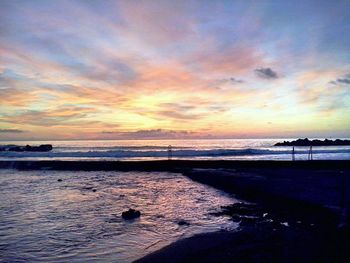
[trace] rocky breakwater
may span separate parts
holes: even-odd
[[[300,139],[292,141],[286,141],[277,143],[273,146],[350,146],[350,140],[343,140],[339,139],[333,140],[326,139],[322,141],[323,140],[314,139],[316,140],[310,140],[307,138],[303,139]]]
[[[44,145],[35,146],[25,145],[27,146],[9,145],[0,146],[0,151],[4,151],[19,152],[48,152],[52,150],[53,148],[54,147],[50,144],[42,144]]]

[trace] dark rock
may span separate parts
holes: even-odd
[[[62,179],[57,179],[57,182],[62,182]]]
[[[183,226],[186,225],[186,226],[190,225],[190,223],[184,220],[179,220],[178,223],[179,226]]]
[[[43,144],[45,145],[36,146],[32,146],[28,145],[24,146],[10,145],[4,146],[0,146],[0,151],[6,151],[25,152],[25,151],[32,152],[47,152],[52,150],[53,148],[51,144]]]
[[[49,144],[44,144],[46,145],[41,145],[38,147],[32,147],[33,149],[33,151],[45,152],[50,151],[53,149],[53,146]]]
[[[98,190],[94,189],[91,191],[95,192]]]
[[[292,141],[287,141],[276,143],[275,146],[346,146],[350,145],[350,140],[343,140],[337,139],[333,141],[334,140],[330,140],[326,139],[323,141],[317,139],[313,140],[310,140],[307,138],[303,139],[300,139]]]
[[[21,152],[25,151],[25,147],[19,146],[13,146],[7,149],[9,151]]]
[[[137,218],[141,216],[141,215],[140,211],[132,209],[127,210],[129,211],[124,211],[122,214],[122,218],[126,220],[129,220]]]
[[[241,216],[260,216],[262,213],[258,207],[254,204],[240,203],[234,203],[234,204],[227,206],[222,206],[221,208],[222,210],[218,212],[212,213],[211,214],[215,216],[221,216],[225,215],[232,216],[236,215]]]
[[[220,212],[210,213],[215,216],[229,216],[233,222],[236,222],[246,226],[247,225],[254,225],[264,220],[262,219],[267,217],[267,214],[263,211],[261,207],[256,205],[257,204],[241,203],[234,203],[234,204],[227,206],[222,206]]]

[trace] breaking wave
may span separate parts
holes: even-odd
[[[109,148],[87,151],[88,150],[80,151],[78,149],[70,150],[66,149],[62,151],[57,150],[50,152],[0,152],[0,157],[13,158],[26,158],[30,157],[39,158],[151,158],[158,158],[167,157],[168,155],[167,147],[158,147],[151,150],[147,148],[143,148],[139,150],[135,148],[131,150],[127,148],[122,148],[107,150]],[[180,148],[172,150],[172,156],[181,158],[188,157],[219,157],[242,156],[276,155],[291,154],[291,150],[255,149],[256,148],[240,149],[214,149],[200,150]],[[314,149],[313,154],[345,154],[350,153],[349,147],[344,149]],[[297,150],[295,154],[307,154],[309,149],[305,148],[306,149]]]

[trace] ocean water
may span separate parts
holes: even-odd
[[[0,262],[130,262],[179,239],[199,233],[229,229],[233,229],[238,226],[226,217],[215,217],[210,214],[222,206],[238,202],[232,196],[207,186],[194,182],[180,174],[170,173],[122,172],[81,172],[0,170]],[[121,213],[129,208],[139,209],[143,215],[138,219],[126,221],[121,218]],[[178,225],[179,220],[185,220],[189,225]]]
[[[72,141],[23,141],[17,142],[6,141],[0,142],[1,145],[15,144],[18,145],[28,145],[52,144],[54,148],[52,152],[0,152],[0,160],[29,159],[39,159],[43,160],[47,159],[70,160],[141,160],[164,159],[168,158],[168,146],[171,145],[172,155],[172,159],[223,159],[230,160],[234,159],[241,160],[291,160],[291,156],[292,147],[280,147],[272,146],[276,143],[285,140],[293,140],[291,139],[236,139],[214,140],[108,140]],[[350,159],[350,146],[338,146],[336,147],[313,147],[313,158],[322,160],[329,159],[340,159],[338,160]],[[296,147],[296,160],[307,160],[308,156],[308,147]]]

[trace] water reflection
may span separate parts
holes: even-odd
[[[226,205],[235,201],[233,198],[206,186],[196,183],[181,175],[168,173],[151,173],[85,172],[32,171],[0,170],[0,251],[4,261],[47,262],[92,262],[98,260],[102,261],[129,262],[153,251],[179,238],[203,232],[213,231],[224,228],[235,228],[234,224],[224,217],[214,217],[208,214],[222,205]],[[121,219],[121,212],[130,208],[141,210],[141,218],[129,222]],[[189,225],[178,225],[179,220],[187,221]]]

